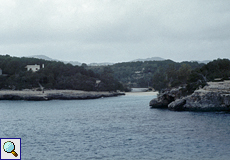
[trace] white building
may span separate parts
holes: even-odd
[[[95,87],[98,87],[101,82],[101,80],[96,80]]]
[[[34,64],[36,65],[28,65],[24,68],[27,68],[27,72],[28,71],[32,70],[30,71],[35,72],[39,70],[40,70],[40,65]],[[42,68],[44,68],[44,64],[42,64]]]

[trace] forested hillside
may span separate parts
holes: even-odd
[[[189,78],[187,84],[187,90],[191,93],[196,89],[207,84],[207,82],[212,81],[216,81],[229,80],[230,78],[230,60],[228,59],[219,59],[212,61],[200,68],[193,70],[189,76]]]
[[[0,89],[12,89],[19,90],[29,88],[27,89],[35,88],[39,88],[40,85],[46,89],[71,89],[91,91],[96,91],[94,90],[103,91],[109,91],[124,90],[122,84],[115,80],[111,71],[106,68],[103,68],[101,74],[96,74],[91,70],[87,70],[82,66],[74,66],[70,64],[64,64],[63,62],[49,61],[33,58],[26,58],[24,57],[20,58],[16,57],[12,57],[8,55],[0,56],[0,67],[2,71],[2,75],[0,77]],[[44,64],[45,67],[35,72],[29,71],[25,68],[28,65],[33,65],[36,64],[40,65]],[[98,79],[100,83],[95,83]]]
[[[130,62],[119,63],[109,66],[87,66],[85,63],[80,66],[74,66],[71,64],[65,64],[62,62],[50,61],[34,58],[24,58],[12,57],[8,55],[0,56],[0,67],[2,71],[2,75],[0,75],[0,89],[13,89],[17,90],[44,87],[47,89],[70,89],[92,91],[117,91],[115,90],[127,91],[127,88],[138,87],[151,87],[159,91],[165,88],[170,88],[180,86],[187,86],[187,91],[192,92],[197,88],[206,84],[206,82],[215,80],[218,77],[220,80],[229,79],[230,75],[230,60],[226,59],[219,59],[208,63],[207,65],[196,62],[183,62],[179,63],[169,60],[160,61]],[[35,72],[29,71],[25,68],[28,65],[33,65],[35,64],[42,65],[43,63],[45,67]]]
[[[114,73],[114,77],[119,80],[122,84],[128,87],[152,87],[157,90],[160,90],[164,88],[178,86],[176,85],[186,84],[189,76],[192,70],[202,67],[205,64],[200,64],[197,62],[184,62],[178,63],[170,60],[166,60],[164,61],[149,61],[141,62],[143,61],[133,62],[129,62],[119,63],[109,66]],[[99,66],[93,66],[95,67],[85,65],[84,64],[85,68],[93,70],[94,72],[99,74],[103,71],[103,67]]]

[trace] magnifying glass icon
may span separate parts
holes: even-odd
[[[13,142],[9,141],[8,141],[4,143],[3,147],[4,151],[8,153],[12,153],[16,158],[18,155],[14,150],[15,150],[15,146]]]

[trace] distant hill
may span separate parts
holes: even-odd
[[[75,66],[76,65],[80,66],[81,65],[83,64],[77,61],[63,61],[55,59],[53,59],[47,56],[43,55],[31,55],[33,56],[29,56],[29,57],[41,59],[51,61],[60,61],[65,63],[65,64],[69,63]],[[112,65],[115,63],[104,62],[106,63],[92,63],[86,65],[93,66],[105,66]]]
[[[145,61],[162,61],[166,60],[160,57],[151,57],[153,58],[140,59],[136,59],[130,62],[135,62],[140,61],[144,62]]]
[[[28,56],[28,57],[41,59],[51,61],[59,61],[57,60],[56,60],[44,55],[31,55],[33,56]]]
[[[60,61],[60,60],[50,58],[50,57],[43,55],[32,55],[34,56],[29,56],[29,57],[41,59],[51,61]],[[83,64],[77,61],[61,61],[62,62],[66,63],[65,64],[69,63],[75,66],[76,65],[81,66],[79,65]]]
[[[76,65],[81,66],[79,65],[83,64],[77,61],[62,61],[66,64],[69,63],[75,66]]]
[[[198,63],[202,63],[206,64],[212,61],[210,60],[206,60],[202,61],[197,61]]]
[[[51,61],[60,61],[65,63],[65,64],[69,63],[75,66],[76,65],[78,65],[79,66],[83,64],[77,61],[63,61],[55,59],[53,59],[47,56],[43,55],[31,55],[33,56],[29,56],[29,57],[41,59]],[[140,59],[136,59],[132,61],[129,62],[136,62],[141,61],[139,62],[152,61],[162,61],[167,60],[160,57],[151,57],[153,58]],[[86,64],[89,66],[109,66],[114,64],[116,63],[103,62],[105,63],[92,63]],[[202,61],[197,61],[195,62],[202,63],[206,64],[212,61],[210,60],[206,60]]]
[[[106,63],[91,63],[87,65],[89,66],[104,66],[113,65],[115,63],[104,62]]]

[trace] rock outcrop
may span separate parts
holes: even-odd
[[[72,90],[48,90],[43,93],[38,91],[34,91],[29,90],[25,91],[0,91],[0,100],[19,100],[38,101],[43,101],[56,99],[65,100],[84,99],[94,99],[104,97],[110,97],[122,95],[125,95],[125,93],[119,92],[91,92]]]
[[[184,109],[184,105],[186,104],[186,100],[184,99],[178,99],[174,101],[169,104],[168,107],[170,110],[183,111]]]
[[[166,90],[162,91],[163,92],[159,94],[156,99],[151,100],[149,106],[150,104],[151,108],[168,108],[168,106],[169,104],[177,99],[181,98],[182,96],[182,92],[183,88],[181,87],[177,88],[174,88],[170,90]]]
[[[196,90],[193,94],[189,95],[189,96],[178,99],[175,100],[168,104],[168,109],[176,111],[230,111],[230,81],[225,81],[223,82],[208,82],[208,85],[201,89]]]

